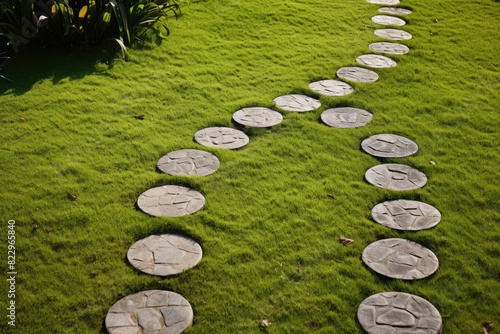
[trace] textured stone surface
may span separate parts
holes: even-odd
[[[188,328],[192,326],[193,318],[193,311],[191,306],[185,298],[175,292],[160,290],[148,290],[129,295],[121,299],[110,308],[105,319],[106,330],[111,334],[119,334],[132,333],[136,334],[149,333],[155,333],[176,334],[181,333]]]
[[[157,164],[157,168],[163,172],[172,175],[194,175],[205,176],[213,173],[220,167],[220,161],[216,156],[208,152],[199,150],[189,149],[184,149],[171,152],[160,158]]]
[[[403,40],[409,40],[413,37],[412,36],[411,34],[405,31],[396,29],[378,29],[374,31],[374,34],[379,37],[388,39],[393,40],[398,40],[396,41]]]
[[[358,321],[367,333],[372,334],[440,334],[442,331],[442,319],[437,309],[428,301],[418,296],[400,292],[383,292],[371,296],[365,299],[360,305],[357,312]]]
[[[366,110],[349,107],[341,107],[339,108],[334,108],[325,110],[321,115],[322,121],[329,126],[333,127],[342,128],[353,128],[360,127],[365,125],[372,119],[373,115]]]
[[[279,108],[289,111],[296,112],[304,112],[311,111],[320,107],[320,102],[313,98],[308,96],[296,94],[292,94],[290,95],[286,95],[275,98],[274,101]]]
[[[407,9],[402,8],[390,7],[382,7],[378,9],[379,12],[384,13],[395,15],[408,15],[412,13],[412,11]]]
[[[389,54],[401,55],[409,53],[410,49],[406,46],[401,44],[386,42],[378,42],[374,43],[370,43],[369,48],[373,51],[382,53]]]
[[[365,179],[372,185],[382,188],[394,190],[410,190],[423,187],[427,182],[427,178],[425,174],[418,170],[406,165],[398,164],[384,164],[371,167],[365,174]]]
[[[414,154],[418,151],[418,145],[411,140],[401,136],[392,134],[378,134],[369,137],[362,141],[361,146],[364,151],[369,154],[376,157],[405,157]]]
[[[175,185],[167,185],[159,187],[153,188],[146,191],[139,196],[137,203],[138,207],[144,212],[153,216],[158,216],[177,217],[191,214],[201,209],[205,203],[205,199],[203,195],[197,191],[189,188]]]
[[[232,117],[234,121],[238,123],[246,126],[255,127],[271,127],[282,122],[283,116],[278,112],[268,108],[262,107],[252,107],[250,108],[244,108],[239,110],[234,113]]]
[[[329,96],[344,96],[350,94],[354,91],[354,88],[350,85],[344,82],[336,80],[322,80],[320,81],[309,83],[309,87],[313,90],[321,94]]]
[[[356,62],[362,65],[373,68],[386,68],[393,67],[397,65],[395,61],[387,57],[381,55],[371,54],[365,54],[367,55],[362,55],[356,58]]]
[[[439,266],[439,262],[436,256],[433,252],[421,245],[405,239],[391,238],[377,241],[367,246],[363,252],[362,259],[365,264],[377,273],[393,278],[408,280],[420,279],[429,276],[435,272]]]
[[[382,5],[396,5],[400,3],[400,1],[398,0],[365,0],[368,2],[373,4]]]
[[[209,147],[214,147],[228,149],[235,149],[243,147],[249,143],[249,138],[246,134],[241,131],[232,128],[222,127],[211,127],[200,130],[195,133],[195,141],[202,145]]]
[[[376,15],[371,18],[372,22],[383,25],[403,26],[407,23],[405,21],[399,18],[393,16],[385,15]]]
[[[340,78],[351,81],[360,82],[373,82],[377,81],[379,77],[377,73],[373,71],[364,68],[358,67],[343,67],[338,70],[336,74]]]
[[[170,234],[164,234],[162,235],[152,235],[138,241],[131,246],[127,253],[127,258],[132,265],[139,270],[152,275],[164,276],[175,275],[193,267],[201,261],[202,257],[202,250],[199,244],[189,238],[178,235]]]
[[[399,199],[399,200],[388,201],[375,205],[371,211],[371,215],[375,222],[396,230],[413,231],[421,230],[431,228],[437,225],[441,219],[441,213],[434,207],[428,204],[422,202],[410,200]]]

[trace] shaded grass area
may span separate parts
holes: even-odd
[[[160,45],[130,50],[130,62],[109,59],[104,55],[60,55],[45,53],[24,55],[13,61],[4,73],[16,83],[1,82],[1,220],[15,219],[17,259],[16,330],[23,333],[105,333],[103,321],[110,306],[124,296],[145,289],[168,289],[182,294],[194,307],[195,321],[190,333],[258,333],[260,319],[271,320],[270,333],[363,333],[355,317],[359,303],[372,294],[384,291],[400,291],[416,294],[432,302],[442,314],[445,333],[480,333],[480,322],[490,320],[498,323],[500,255],[498,162],[500,81],[499,64],[499,3],[491,1],[403,1],[402,6],[413,10],[404,29],[415,37],[404,43],[412,49],[407,56],[390,56],[399,63],[395,68],[377,70],[381,81],[371,84],[355,84],[355,93],[343,98],[319,97],[307,88],[310,81],[333,78],[338,67],[355,65],[355,57],[370,52],[367,44],[381,40],[372,33],[379,26],[369,20],[379,8],[364,1],[331,2],[322,0],[274,2],[265,1],[215,0],[190,2],[179,21],[170,21],[172,35]],[[321,99],[322,108],[305,114],[283,112],[284,122],[270,129],[241,128],[252,138],[248,146],[236,152],[204,148],[193,142],[194,133],[205,126],[238,126],[230,121],[233,112],[247,106],[273,106],[273,98],[288,93],[304,93]],[[125,259],[128,248],[136,241],[151,234],[177,232],[191,236],[203,246],[204,258],[198,266],[172,278],[159,278],[136,272]],[[440,258],[440,269],[431,277],[412,283],[380,277],[361,263],[361,253],[368,244],[385,237],[404,237],[428,247]],[[369,217],[371,208],[381,201],[398,198],[415,199],[431,204],[442,212],[442,222],[432,230],[409,233],[397,232],[375,224]],[[193,215],[179,218],[151,218],[135,208],[137,196],[150,187],[166,184],[185,185],[202,191],[208,202],[203,210]],[[206,177],[167,176],[155,171],[156,160],[171,150],[200,147],[217,155],[222,165],[216,173]],[[430,182],[421,190],[399,192],[377,189],[363,181],[365,169],[383,162],[407,163],[425,172]],[[409,158],[376,160],[359,150],[360,142],[369,135],[388,132],[406,136],[419,144],[419,153]],[[334,106],[352,106],[367,109],[375,116],[366,127],[348,130],[332,129],[320,123],[320,112]],[[356,242],[345,248],[337,240],[343,234]],[[4,307],[7,285],[2,284],[1,296]],[[68,199],[67,192],[79,194],[77,200]],[[6,241],[8,231],[3,227],[1,237]],[[144,113],[142,122],[132,116]]]

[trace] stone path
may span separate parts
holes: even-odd
[[[153,188],[146,191],[139,196],[137,203],[138,207],[144,212],[153,216],[178,217],[194,213],[202,208],[205,203],[205,199],[203,195],[197,191],[189,188],[175,185],[166,185],[159,187]]]
[[[382,13],[386,13],[394,15],[408,15],[412,13],[412,11],[407,9],[394,7],[382,7],[377,10]]]
[[[401,55],[409,53],[410,49],[406,46],[401,44],[386,42],[377,42],[369,45],[369,48],[373,51],[382,53],[389,54]]]
[[[411,34],[405,31],[396,29],[378,29],[374,31],[375,35],[382,38],[387,38],[387,39],[399,41],[404,40],[409,40],[413,37],[412,36]]]
[[[271,127],[278,124],[282,122],[283,116],[278,112],[268,108],[260,107],[253,107],[251,108],[244,108],[239,110],[234,113],[232,117],[234,121],[242,125],[253,127]]]
[[[350,85],[342,81],[334,80],[322,80],[320,81],[309,83],[309,87],[313,90],[323,95],[332,96],[344,96],[350,94],[354,92],[354,88]]]
[[[365,0],[368,2],[372,4],[383,5],[396,5],[400,3],[400,1],[398,0]]]
[[[126,296],[114,304],[108,311],[105,321],[106,328],[110,334],[125,334],[154,333],[177,334],[192,326],[193,318],[193,311],[191,306],[185,298],[175,292],[160,290],[148,290]]]
[[[433,252],[421,245],[405,239],[392,238],[377,241],[367,246],[363,252],[362,256],[362,260],[366,265],[379,274],[393,278],[408,280],[420,279],[431,275],[438,269],[439,262],[436,256]]]
[[[394,190],[410,190],[423,187],[427,182],[427,178],[425,174],[418,170],[406,165],[398,164],[384,164],[371,167],[365,174],[365,179],[372,185],[382,188]]]
[[[139,270],[152,275],[165,276],[175,275],[195,266],[202,260],[202,250],[200,245],[193,240],[179,235],[171,234],[164,234],[162,235],[152,235],[138,241],[131,246],[127,253],[127,258],[132,265]]]
[[[365,54],[367,55],[362,55],[356,58],[356,61],[358,64],[373,68],[386,68],[393,67],[397,65],[395,61],[385,56],[372,54]]]
[[[170,175],[192,175],[205,176],[213,173],[220,167],[220,161],[216,156],[208,152],[194,149],[184,149],[171,152],[160,158],[157,164],[157,168],[163,172]]]
[[[387,15],[376,15],[371,18],[372,22],[383,25],[387,25],[402,26],[406,25],[406,21],[396,17]]]
[[[243,147],[249,143],[249,137],[244,133],[242,131],[231,128],[223,127],[211,127],[200,130],[195,133],[195,141],[202,145],[209,147],[214,147],[228,149],[237,149]]]
[[[360,127],[365,125],[372,119],[373,115],[367,111],[362,109],[355,108],[349,107],[341,107],[339,108],[334,108],[325,110],[321,115],[322,121],[327,125],[331,127],[342,128],[353,128]]]
[[[415,154],[418,150],[418,145],[411,140],[401,136],[392,134],[377,134],[369,137],[362,141],[361,146],[364,151],[369,154],[376,157],[382,157],[386,158],[395,157],[404,157],[409,156]]]
[[[365,331],[370,334],[437,334],[441,333],[442,327],[442,321],[441,316],[436,308],[426,300],[418,296],[400,292],[383,292],[371,296],[365,299],[360,305],[357,312],[358,320]]]
[[[289,95],[286,95],[275,98],[274,101],[277,107],[287,111],[296,112],[305,112],[314,110],[320,107],[320,102],[314,98],[303,95],[297,94],[293,94]]]
[[[344,67],[339,69],[336,73],[338,77],[349,81],[360,82],[375,82],[380,78],[376,72],[364,68],[358,67]]]
[[[399,200],[388,201],[378,204],[371,209],[371,216],[376,222],[380,224],[396,230],[410,231],[414,231],[432,228],[440,222],[441,218],[441,213],[434,207],[428,204],[419,201],[399,199]]]

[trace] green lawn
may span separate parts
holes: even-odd
[[[169,22],[172,35],[159,43],[131,49],[129,63],[100,54],[62,54],[34,51],[17,56],[3,73],[15,82],[1,81],[0,208],[4,277],[0,295],[3,312],[0,333],[105,333],[104,320],[109,307],[126,295],[149,289],[163,289],[178,292],[192,304],[195,316],[191,333],[364,333],[356,318],[357,306],[370,295],[385,291],[400,291],[418,295],[433,303],[442,315],[445,333],[481,333],[481,321],[500,322],[500,200],[499,196],[500,2],[488,0],[403,0],[400,6],[414,10],[403,29],[414,35],[412,40],[401,42],[412,49],[408,55],[390,57],[398,62],[397,67],[377,70],[381,80],[370,84],[353,83],[355,93],[341,98],[319,96],[307,88],[311,81],[335,78],[335,71],[344,66],[356,66],[355,57],[370,52],[368,44],[381,40],[372,31],[381,27],[370,20],[379,7],[362,0],[333,1],[321,0],[196,0],[181,4],[183,17]],[[136,241],[153,233],[179,232],[195,239],[203,247],[204,257],[198,266],[175,277],[161,278],[137,272],[126,260],[126,251]],[[434,251],[441,265],[432,277],[412,282],[383,278],[361,262],[362,249],[376,240],[393,237],[408,238]],[[396,232],[371,221],[370,208],[386,199],[417,199],[441,210],[442,222],[433,229],[416,232]],[[138,196],[151,187],[168,184],[191,186],[204,194],[207,202],[203,210],[189,216],[174,218],[152,218],[134,207]],[[274,97],[297,92],[320,98],[320,109],[302,114],[281,111],[285,121],[269,130],[238,127],[230,118],[241,107],[261,106],[274,108]],[[216,173],[205,177],[176,177],[156,172],[156,162],[164,153],[183,148],[203,149],[217,155],[222,165]],[[370,167],[385,162],[409,164],[426,173],[430,182],[422,189],[401,192],[379,189],[364,182],[364,173]],[[359,149],[362,139],[377,133],[395,133],[411,139],[420,146],[417,155],[406,158],[376,160]],[[210,125],[240,128],[250,136],[250,144],[239,151],[206,148],[192,141],[195,132]],[[367,126],[355,129],[331,129],[320,122],[320,113],[334,106],[351,106],[366,109],[375,115]],[[7,220],[16,221],[16,328],[7,325]],[[338,241],[340,234],[355,240],[354,245],[342,246]],[[272,325],[265,330],[258,328],[261,319],[269,319]],[[78,193],[78,199],[70,200],[66,193]],[[144,113],[143,121],[133,117]]]

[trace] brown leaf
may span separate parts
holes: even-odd
[[[489,331],[493,329],[493,322],[491,321],[487,321],[489,322],[483,322],[482,325],[483,334],[488,334],[491,332]]]
[[[352,244],[355,241],[352,239],[350,239],[343,236],[340,236],[339,241],[340,242],[345,246],[346,245]]]
[[[53,229],[51,228],[45,228],[45,232],[47,233],[51,233]]]
[[[19,117],[19,121],[22,121],[23,122],[27,120],[23,117]]]
[[[74,200],[76,200],[77,199],[79,195],[75,193],[67,193],[68,198]]]
[[[142,114],[140,115],[133,116],[137,119],[142,120],[146,117]]]

